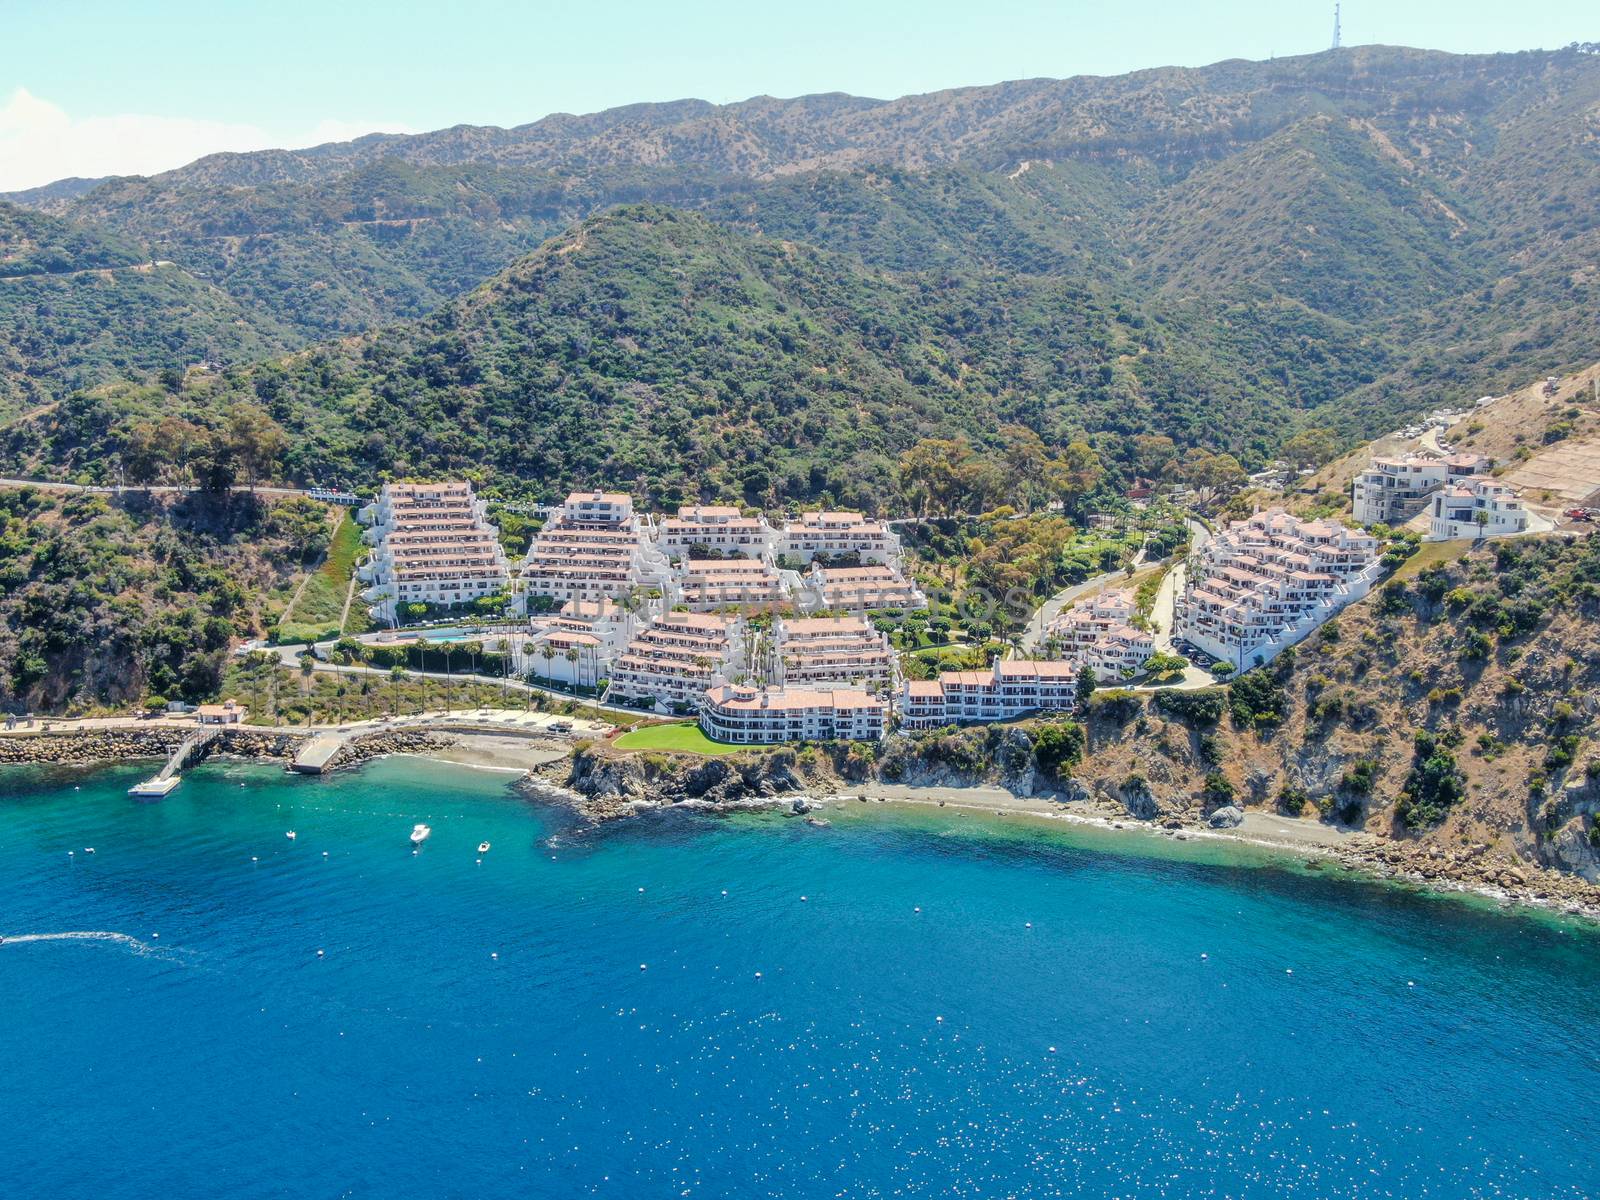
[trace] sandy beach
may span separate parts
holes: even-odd
[[[523,772],[563,759],[570,753],[570,746],[560,742],[509,735],[469,733],[452,733],[453,744],[429,752],[423,756],[437,761],[473,768]]]
[[[1020,796],[1002,788],[990,786],[960,787],[915,786],[872,783],[858,791],[827,796],[830,802],[844,803],[860,799],[963,810],[1002,816],[1017,815],[1077,823],[1183,839],[1219,838],[1300,851],[1328,851],[1345,844],[1355,835],[1317,821],[1258,812],[1247,812],[1240,827],[1220,829],[1188,826],[1178,830],[1112,813],[1102,802],[1065,800],[1047,796]]]

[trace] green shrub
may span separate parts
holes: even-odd
[[[1033,753],[1039,769],[1049,776],[1058,778],[1082,759],[1086,746],[1085,728],[1076,721],[1062,720],[1041,725],[1035,733]]]
[[[1166,690],[1155,692],[1154,703],[1157,709],[1197,729],[1213,728],[1221,719],[1226,709],[1227,691],[1223,688],[1206,688],[1186,691]]]
[[[1397,802],[1396,811],[1401,821],[1410,829],[1436,826],[1465,795],[1465,783],[1445,738],[1425,730],[1417,730],[1413,740],[1413,763]]]
[[[1288,698],[1278,679],[1271,673],[1263,669],[1256,669],[1242,675],[1227,686],[1229,708],[1236,725],[1242,728],[1256,727],[1281,722],[1286,715]]]
[[[1234,786],[1223,773],[1217,770],[1213,770],[1206,775],[1202,788],[1201,797],[1206,804],[1219,806],[1231,804],[1235,795]]]

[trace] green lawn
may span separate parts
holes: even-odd
[[[1397,581],[1403,582],[1413,578],[1430,566],[1450,563],[1463,556],[1473,547],[1474,543],[1466,540],[1422,543],[1417,552],[1397,568],[1392,578]]]
[[[618,737],[613,744],[620,750],[651,750],[698,753],[708,755],[722,755],[748,750],[762,750],[774,747],[724,743],[710,740],[695,723],[655,725],[635,730]]]

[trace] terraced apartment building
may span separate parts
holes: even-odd
[[[785,618],[774,621],[774,682],[779,685],[815,687],[826,684],[846,685],[871,691],[890,688],[895,676],[895,659],[888,637],[861,616]]]
[[[820,555],[830,559],[855,554],[861,563],[896,564],[901,558],[900,538],[885,524],[868,518],[859,512],[847,511],[816,511],[802,513],[784,526],[777,539],[778,553],[808,564]]]
[[[1061,613],[1047,626],[1045,641],[1061,659],[1078,667],[1090,665],[1100,681],[1125,678],[1140,671],[1156,651],[1155,636],[1132,626],[1137,611],[1137,600],[1133,589],[1111,589],[1084,600]]]
[[[900,724],[907,730],[931,729],[950,724],[1004,721],[1031,714],[1070,711],[1076,702],[1076,665],[1053,660],[998,659],[989,670],[944,671],[934,680],[907,680],[899,696]]]
[[[1271,659],[1285,647],[1300,640],[1350,602],[1366,595],[1379,574],[1379,544],[1375,538],[1331,520],[1302,520],[1277,507],[1229,525],[1192,557],[1184,591],[1175,601],[1174,634],[1242,670]]]
[[[495,527],[486,519],[485,506],[466,481],[385,484],[376,500],[358,512],[357,519],[370,526],[363,539],[375,548],[369,560],[357,569],[358,580],[369,585],[361,593],[375,618],[394,623],[402,605],[417,603],[453,607],[508,589],[511,581],[510,569]]]
[[[648,701],[661,712],[677,707],[697,711],[707,689],[728,680],[744,664],[746,650],[743,619],[737,617],[685,612],[666,612],[647,628],[637,633],[612,665],[606,699],[616,702]]]
[[[705,556],[704,551],[713,551],[723,555],[762,559],[772,555],[776,534],[763,515],[745,516],[737,507],[712,505],[688,505],[680,507],[676,517],[663,518],[657,525],[659,547],[672,559],[686,559]]]
[[[656,544],[654,531],[648,519],[636,513],[629,495],[622,493],[594,491],[571,493],[535,537],[525,557],[517,583],[517,592],[525,607],[534,612],[542,606],[558,606],[572,600],[593,601],[621,599],[632,594],[652,591],[669,596],[673,585],[668,560]]]

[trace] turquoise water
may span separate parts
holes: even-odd
[[[263,767],[205,766],[160,803],[132,803],[122,790],[147,771],[0,772],[0,1195],[178,1199],[183,1197],[662,1196],[1580,1197],[1596,1194],[1594,1098],[1600,1088],[1600,937],[1588,929],[1286,869],[1216,848],[1146,854],[1111,836],[852,807],[825,830],[770,814],[725,820],[674,813],[585,833],[511,791],[502,775],[393,759],[329,780],[293,779]],[[418,819],[436,831],[415,856],[406,835]],[[95,937],[16,940],[69,931]]]

